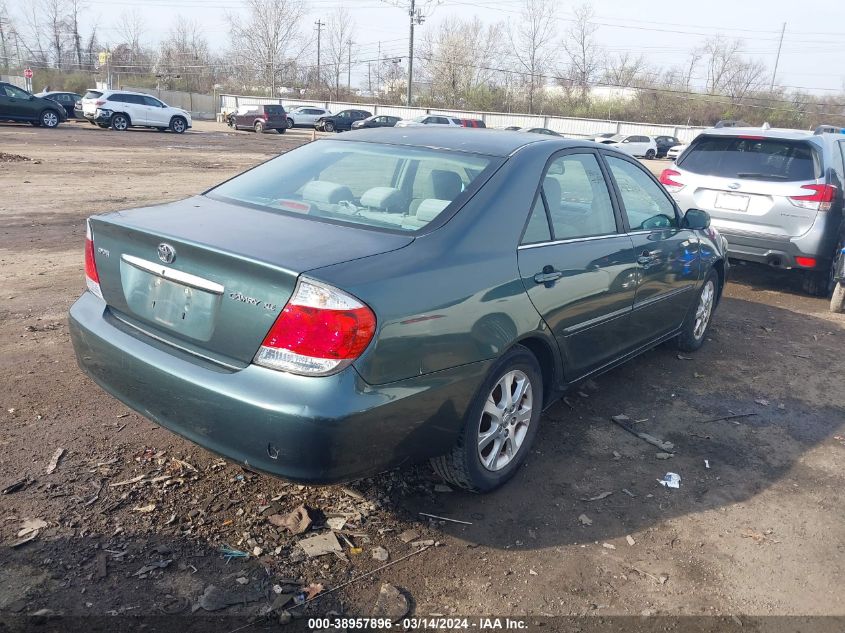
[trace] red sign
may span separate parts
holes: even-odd
[[[24,77],[27,79],[31,79],[33,76],[33,72],[30,68],[26,68],[24,71]]]

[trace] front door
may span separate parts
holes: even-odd
[[[38,113],[33,109],[31,96],[28,92],[10,85],[0,86],[0,113],[16,119],[28,118],[35,119]]]
[[[598,368],[622,354],[630,347],[630,337],[627,331],[636,288],[636,266],[631,240],[623,230],[620,217],[614,209],[603,169],[595,151],[573,150],[558,154],[548,165],[518,252],[519,270],[530,299],[556,338],[562,354],[567,380],[574,380]]]
[[[149,124],[156,126],[169,126],[169,113],[162,102],[155,98],[150,96],[145,96],[143,99],[145,103],[146,116]]]
[[[690,306],[700,272],[698,239],[694,231],[681,228],[680,215],[675,204],[650,173],[645,170],[638,161],[606,153],[605,158],[616,187],[637,261],[638,281],[632,319],[632,331],[638,342],[643,343],[671,332],[681,325]]]

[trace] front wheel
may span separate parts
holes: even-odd
[[[718,298],[719,279],[717,273],[711,269],[698,294],[695,306],[691,308],[683,324],[681,333],[678,337],[678,346],[681,351],[690,352],[698,350],[703,344]]]
[[[496,361],[467,411],[463,427],[456,444],[448,454],[432,459],[431,464],[436,473],[449,483],[474,492],[488,492],[504,484],[513,476],[526,459],[538,429],[543,400],[543,386],[541,370],[535,356],[527,349],[517,344]]]
[[[656,154],[655,150],[650,149],[645,153],[645,158],[650,160],[655,158]]]
[[[59,116],[57,112],[53,110],[46,110],[40,114],[40,122],[44,127],[49,128],[54,128],[58,126],[60,122]]]
[[[175,133],[180,134],[184,133],[187,129],[187,121],[182,117],[177,116],[172,119],[169,127],[171,131]]]
[[[326,132],[334,132],[335,130],[335,126],[332,122],[328,121],[323,124],[323,130]]]
[[[287,125],[288,129],[292,128],[294,127],[294,123],[293,119],[289,118],[287,118]]]

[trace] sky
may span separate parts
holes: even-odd
[[[746,55],[765,62],[770,74],[774,65],[782,26],[786,27],[776,80],[778,85],[804,89],[819,94],[831,94],[845,90],[845,2],[810,0],[710,0],[706,2],[682,0],[593,0],[597,41],[611,53],[628,52],[644,55],[651,65],[666,67],[683,64],[690,50],[717,34],[744,40]],[[87,0],[85,19],[89,24],[96,21],[102,39],[108,41],[116,36],[114,26],[122,10],[138,9],[146,25],[145,39],[154,44],[165,36],[176,15],[181,14],[196,21],[203,29],[212,49],[223,51],[228,47],[227,15],[246,15],[243,3],[236,0]],[[318,18],[324,21],[338,6],[346,6],[355,22],[353,60],[377,59],[379,42],[383,56],[408,56],[408,0],[309,0],[310,13],[303,21],[303,30],[314,36],[313,24]],[[422,37],[446,18],[453,16],[467,19],[477,16],[484,22],[511,22],[519,18],[521,0],[423,0],[417,4],[425,9],[426,21],[416,29],[416,37]],[[581,0],[557,2],[557,24],[562,39],[572,20],[572,10]],[[366,78],[366,63],[353,67],[353,85],[362,85]],[[704,70],[700,67],[696,74],[701,77]]]

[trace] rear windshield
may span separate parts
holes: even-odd
[[[307,144],[269,161],[209,191],[206,195],[282,213],[292,213],[334,221],[405,231],[415,231],[435,220],[455,202],[467,199],[501,161],[490,157],[466,153],[370,143],[321,140]]]
[[[85,93],[84,98],[89,99],[93,99],[101,97],[103,93],[100,91],[90,90]]]
[[[264,108],[265,112],[269,115],[281,115],[285,114],[283,106],[279,105],[265,105]]]
[[[740,178],[779,181],[807,181],[819,178],[822,172],[819,156],[808,142],[769,138],[760,138],[717,136],[699,137],[683,155],[678,165],[688,171],[699,174],[731,178]]]

